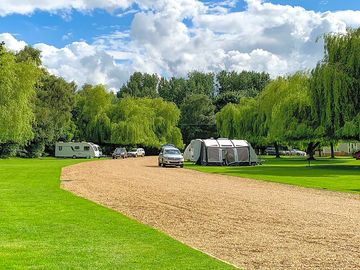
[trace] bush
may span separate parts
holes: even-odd
[[[17,143],[2,143],[4,144],[0,144],[0,158],[7,158],[16,156],[17,151],[19,146]]]

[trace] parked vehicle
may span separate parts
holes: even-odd
[[[163,167],[170,166],[179,166],[182,168],[184,164],[184,158],[179,149],[178,149],[174,147],[170,146],[168,147],[162,147],[162,148],[159,154],[158,161],[158,165]]]
[[[276,155],[276,152],[275,147],[267,147],[265,150],[265,154],[268,155]]]
[[[99,158],[102,156],[102,152],[99,146],[90,142],[57,142],[55,145],[55,157],[70,158]]]
[[[144,157],[145,155],[145,150],[142,148],[137,148],[137,156],[139,156]]]
[[[130,157],[137,157],[137,149],[136,148],[132,148],[127,152],[127,156]]]
[[[127,158],[127,153],[126,148],[116,148],[112,155],[112,157],[113,159],[122,158],[124,159]]]
[[[291,152],[291,155],[296,156],[305,156],[308,154],[305,152],[297,149],[293,149],[289,152]]]
[[[358,151],[354,153],[354,158],[356,158],[356,160],[360,160],[360,151]]]

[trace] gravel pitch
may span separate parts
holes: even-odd
[[[64,168],[62,172],[62,188],[118,211],[141,222],[156,228],[186,244],[234,265],[248,269],[360,269],[360,196],[356,195],[303,188],[286,185],[212,174],[177,168],[158,168],[156,157],[119,160],[106,160],[83,163]]]

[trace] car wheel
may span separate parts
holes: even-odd
[[[183,168],[185,166],[182,164],[181,163],[180,168]]]

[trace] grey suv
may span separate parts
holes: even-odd
[[[125,159],[123,158],[127,158],[127,152],[125,148],[116,148],[112,155],[112,158],[115,159],[120,158],[118,157]]]
[[[184,164],[184,159],[181,153],[178,148],[172,147],[163,147],[160,152],[159,154],[158,161],[158,165],[161,166],[165,167],[166,166],[179,166],[182,168]]]

